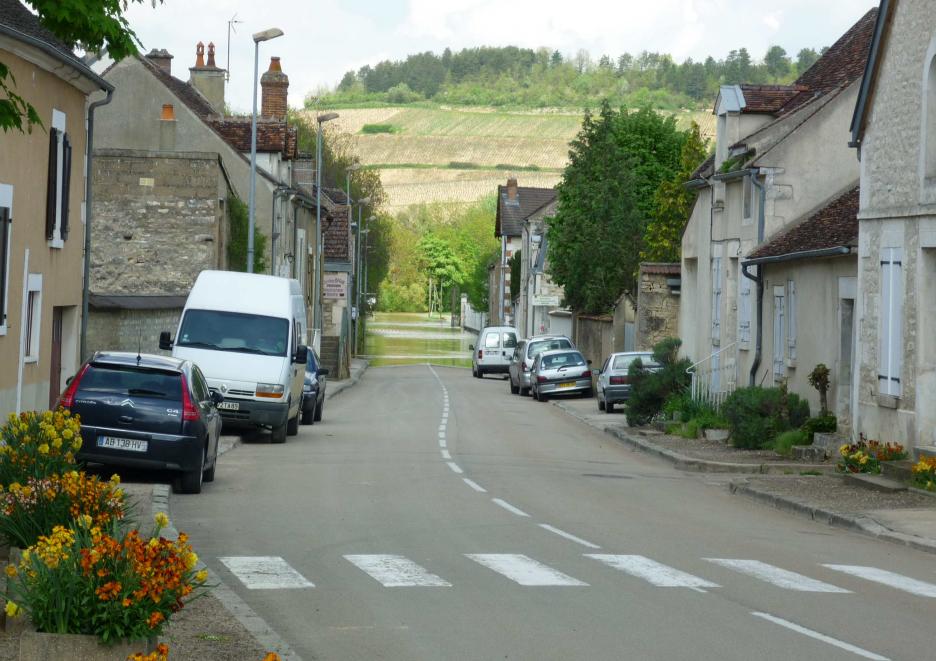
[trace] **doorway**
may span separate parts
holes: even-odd
[[[62,352],[63,326],[63,309],[60,307],[53,307],[51,345],[50,376],[49,403],[49,409],[53,408],[61,392]]]

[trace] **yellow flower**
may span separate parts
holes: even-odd
[[[869,459],[867,455],[863,455],[859,460],[861,465],[863,465],[867,464],[868,460]]]
[[[154,518],[156,526],[161,529],[167,527],[169,524],[169,519],[165,512],[157,512]]]
[[[204,583],[208,577],[208,571],[203,569],[195,574],[195,580],[200,583]]]
[[[20,610],[19,606],[15,602],[11,601],[7,601],[5,608],[5,611],[8,617],[15,617],[19,614]]]
[[[12,578],[17,576],[17,572],[16,566],[13,564],[8,564],[5,569],[6,575]]]
[[[74,436],[74,432],[70,429],[65,429],[62,433],[61,435],[63,439],[68,440],[72,439]]]
[[[185,559],[186,567],[189,570],[193,569],[197,564],[198,560],[198,556],[195,552],[191,552],[186,555]]]
[[[38,451],[40,455],[47,455],[49,452],[49,445],[45,443],[42,444],[38,446]]]
[[[78,521],[81,526],[85,528],[90,528],[93,522],[93,518],[87,514],[83,514],[78,517]]]
[[[114,485],[116,485],[120,484],[120,476],[115,473],[111,475],[110,482]]]

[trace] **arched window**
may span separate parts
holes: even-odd
[[[928,185],[936,185],[936,55],[930,61],[926,79],[923,122],[925,139],[923,143],[925,151],[923,158],[925,180]]]

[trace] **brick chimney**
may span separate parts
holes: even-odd
[[[269,69],[262,75],[260,82],[262,90],[261,103],[261,116],[270,117],[281,121],[286,119],[287,111],[287,101],[289,81],[288,76],[281,70],[280,57],[273,56],[270,62]]]
[[[518,182],[515,176],[507,179],[507,203],[512,204],[519,204],[518,195]]]
[[[173,56],[165,49],[154,49],[144,57],[152,63],[171,76],[171,63]]]
[[[197,89],[203,95],[217,115],[224,116],[225,88],[225,71],[215,65],[215,47],[213,43],[208,44],[208,61],[205,65],[205,48],[203,42],[198,42],[196,49],[196,61],[195,66],[190,68],[190,78],[189,83]]]

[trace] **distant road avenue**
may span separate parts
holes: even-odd
[[[729,495],[720,476],[689,474],[633,450],[555,408],[510,395],[505,379],[473,379],[468,369],[411,365],[370,368],[358,384],[331,400],[324,422],[304,427],[284,445],[246,443],[221,457],[215,483],[197,498],[173,498],[173,523],[187,532],[212,571],[275,630],[302,659],[647,659],[672,660],[933,659],[933,623],[936,619],[936,567],[932,556],[808,521]]]

